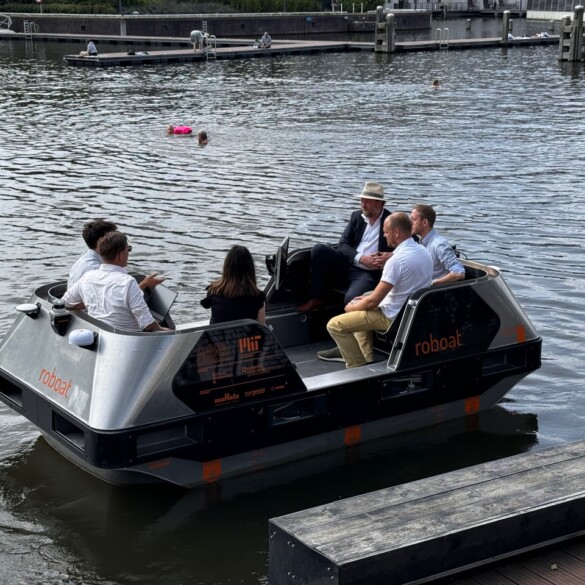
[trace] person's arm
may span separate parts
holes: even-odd
[[[437,279],[434,279],[431,284],[434,285],[439,285],[446,284],[450,282],[454,282],[465,279],[465,273],[453,272],[449,272],[449,273]]]
[[[265,325],[266,323],[265,306],[264,304],[258,312],[257,319],[257,320],[260,324]]]
[[[439,260],[443,268],[449,272],[441,277],[432,281],[432,285],[440,285],[461,280],[465,278],[465,270],[463,266],[456,256],[451,245],[447,242],[439,247],[436,252]]]
[[[147,288],[154,288],[166,280],[166,277],[158,277],[158,272],[154,272],[149,275],[143,278],[143,280],[139,283],[139,287],[143,292]]]
[[[360,234],[359,229],[361,224],[359,222],[363,223],[363,219],[361,216],[361,212],[357,211],[351,214],[352,215],[339,240],[337,250],[346,257],[351,264],[353,264],[357,261],[356,257],[358,253],[356,248],[361,238],[363,231]],[[365,223],[362,228],[365,232]]]
[[[161,327],[154,319],[147,305],[142,292],[135,280],[133,278],[129,283],[129,287],[127,297],[128,307],[134,316],[139,326],[142,331],[170,331],[170,329]]]
[[[374,290],[369,294],[363,296],[357,297],[351,301],[345,306],[344,311],[349,312],[363,310],[371,310],[377,308],[383,300],[392,289],[394,285],[381,280]]]
[[[143,331],[147,332],[158,331],[172,331],[171,329],[164,327],[161,326],[157,321],[153,320],[153,322],[148,325],[144,328],[143,327]]]
[[[79,289],[78,281],[70,288],[66,291],[62,298],[63,302],[64,302],[67,309],[72,310],[82,310],[86,308],[83,302]]]

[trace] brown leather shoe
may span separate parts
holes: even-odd
[[[319,299],[311,298],[305,303],[301,305],[297,306],[296,310],[301,313],[306,313],[322,308],[325,304],[325,302]]]

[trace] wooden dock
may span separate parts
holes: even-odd
[[[165,63],[179,63],[226,59],[273,57],[285,55],[308,54],[330,52],[340,52],[348,50],[348,42],[302,41],[292,41],[273,43],[271,48],[267,49],[254,48],[254,41],[250,40],[247,45],[234,45],[224,46],[218,42],[217,48],[206,52],[183,49],[136,51],[133,56],[126,53],[101,53],[96,57],[82,57],[78,55],[68,55],[64,57],[68,64],[75,66],[88,67],[101,67],[124,66]],[[369,50],[361,47],[354,50]]]
[[[83,57],[78,54],[63,55],[69,65],[81,67],[104,67],[195,62],[205,62],[209,60],[273,57],[288,55],[357,51],[374,52],[375,42],[274,40],[271,49],[254,48],[254,39],[217,39],[216,49],[210,53],[194,52],[188,39],[172,37],[148,37],[105,35],[92,36],[99,49],[103,44],[124,46],[124,51],[101,53],[96,57]],[[433,51],[520,47],[527,46],[559,44],[559,35],[551,35],[545,38],[518,38],[502,42],[500,37],[464,39],[395,42],[395,52]],[[87,35],[44,33],[14,33],[7,37],[8,40],[24,40],[32,42],[80,43],[84,49]],[[135,55],[128,55],[130,49]]]
[[[347,499],[269,520],[269,584],[400,585],[430,582],[491,563],[585,534],[585,441],[516,456]],[[513,564],[507,570],[512,579],[494,571],[449,582],[458,585],[515,585],[585,584],[577,574],[585,575],[585,545],[578,549],[557,551],[557,557],[543,554],[531,559],[531,569]],[[533,577],[538,567],[552,575]],[[562,559],[563,572],[556,572],[558,565],[552,558]],[[568,573],[576,576],[567,580]]]

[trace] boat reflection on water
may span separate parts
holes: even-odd
[[[29,452],[0,471],[0,480],[8,493],[28,495],[15,511],[45,526],[47,535],[56,538],[67,551],[87,561],[89,571],[114,578],[126,575],[160,576],[161,582],[176,583],[197,577],[193,582],[224,582],[235,567],[220,567],[208,550],[236,551],[242,574],[266,575],[267,546],[257,546],[267,538],[267,522],[269,518],[346,497],[529,451],[537,444],[538,418],[533,414],[511,412],[502,405],[468,418],[455,420],[428,428],[346,448],[273,468],[219,482],[203,488],[187,490],[164,484],[127,487],[109,485],[89,475],[58,455],[40,437]],[[245,526],[247,535],[244,540],[238,526]]]

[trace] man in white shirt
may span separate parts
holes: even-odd
[[[328,331],[336,343],[347,368],[354,368],[373,362],[374,357],[373,340],[373,330],[387,330],[410,294],[431,284],[432,270],[432,259],[427,250],[411,238],[412,224],[408,215],[404,213],[393,213],[384,221],[384,232],[388,245],[394,248],[392,256],[385,264],[380,282],[370,294],[355,298],[346,305],[344,314],[334,317],[327,324]]]
[[[88,271],[98,269],[101,263],[101,257],[97,250],[98,242],[106,233],[117,230],[117,224],[103,219],[97,219],[86,223],[82,232],[82,236],[88,247],[87,252],[80,257],[73,265],[70,270],[67,286],[69,288]]]
[[[82,236],[88,247],[88,251],[84,254],[75,262],[71,268],[67,284],[68,289],[72,287],[86,272],[99,269],[102,262],[102,258],[97,250],[100,241],[107,233],[118,230],[115,223],[102,219],[97,219],[86,223],[82,232]],[[140,289],[144,291],[148,288],[153,288],[165,281],[165,278],[158,277],[156,272],[155,272],[143,278],[139,285]]]
[[[129,254],[132,249],[125,234],[117,231],[110,231],[102,237],[99,244],[99,252],[103,261],[99,269],[86,272],[62,297],[67,308],[75,310],[86,308],[91,317],[101,320],[115,328],[127,331],[171,331],[162,327],[153,319],[142,292],[133,276],[128,275],[126,268]]]
[[[436,219],[436,213],[432,206],[419,204],[415,206],[411,214],[412,226],[412,233],[420,237],[421,243],[429,252],[433,261],[433,266],[432,285],[444,284],[457,281],[465,278],[465,271],[464,267],[458,259],[451,245],[447,239],[436,232],[433,227]]]

